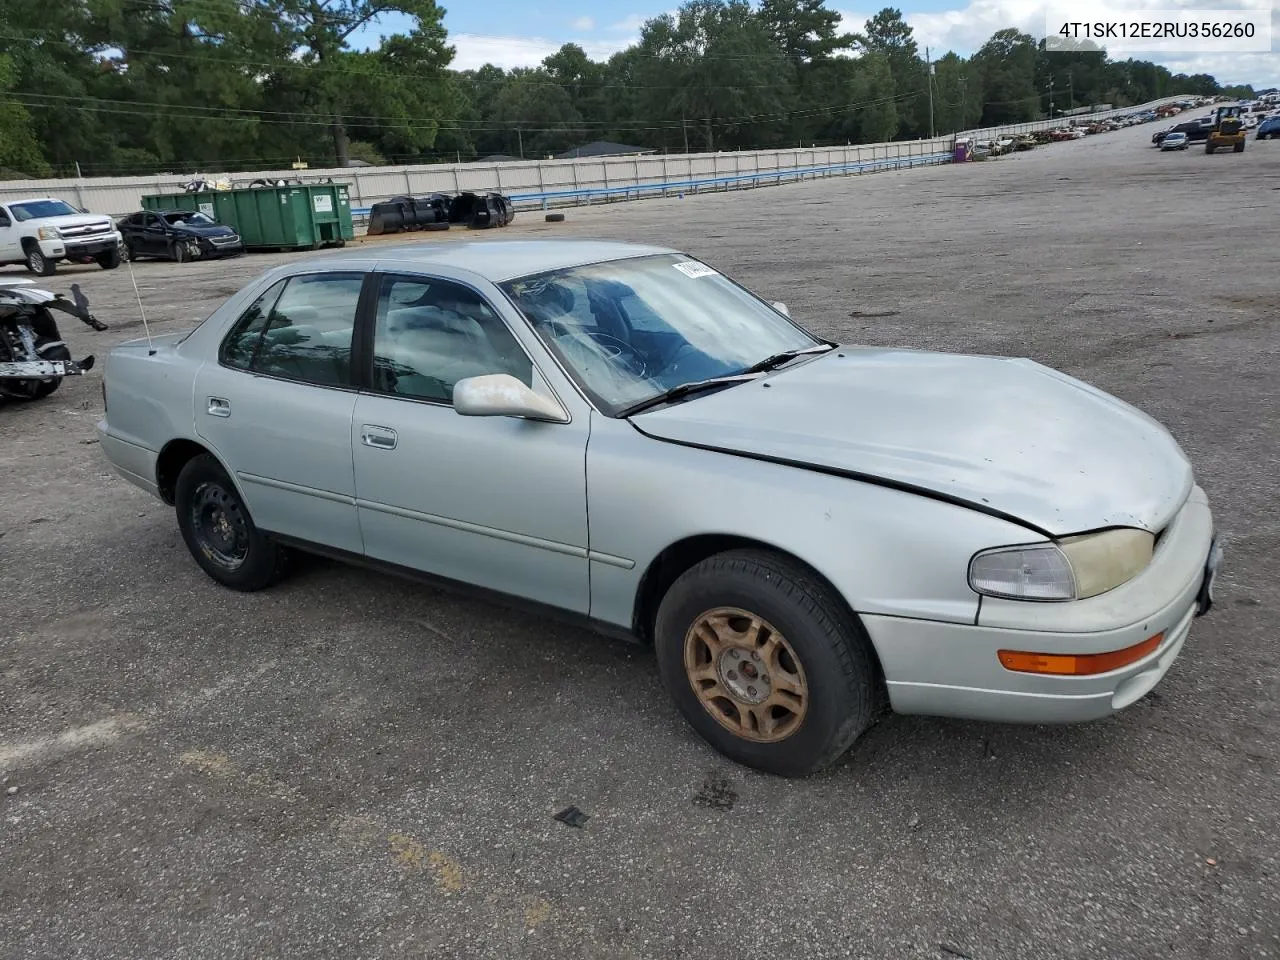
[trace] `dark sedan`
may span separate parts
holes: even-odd
[[[127,255],[131,260],[143,257],[154,257],[171,259],[177,262],[244,253],[242,238],[231,227],[221,224],[202,212],[173,209],[154,211],[141,211],[119,221],[117,225],[124,241]]]

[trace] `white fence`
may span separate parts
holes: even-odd
[[[512,197],[517,204],[547,206],[603,199],[631,199],[667,189],[721,189],[764,185],[805,176],[843,175],[949,159],[956,136],[989,137],[1051,128],[1064,122],[1055,120],[988,128],[935,139],[846,146],[690,154],[652,155],[493,163],[433,164],[409,166],[260,171],[227,175],[236,186],[246,186],[256,178],[322,180],[328,178],[350,184],[353,209],[396,196],[465,191],[498,191]],[[58,196],[91,212],[119,216],[140,209],[143,194],[177,193],[191,177],[175,173],[134,177],[0,181],[0,202],[43,196]],[[1140,106],[1089,115],[1099,118],[1157,106],[1181,98],[1173,97]]]

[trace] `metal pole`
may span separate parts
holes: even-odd
[[[687,128],[686,120],[682,117],[682,129],[684,140],[684,151],[687,155],[689,151]]]
[[[929,126],[931,139],[935,138],[934,115],[933,80],[934,68],[930,58],[929,48],[926,46],[926,56],[927,72],[926,77],[929,93]]]
[[[524,160],[522,137],[522,131],[517,127],[517,131],[519,146],[519,153],[520,159]]]

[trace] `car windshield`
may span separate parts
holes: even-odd
[[[177,211],[164,214],[163,218],[170,224],[181,224],[207,226],[216,224],[215,220],[200,212],[184,211]]]
[[[682,254],[660,254],[574,267],[524,277],[502,284],[501,288],[588,396],[609,416],[688,383],[741,373],[752,365],[780,353],[823,345],[779,312],[715,270]]]
[[[42,200],[11,204],[10,209],[14,217],[18,221],[68,215],[77,215],[80,211],[61,200]]]

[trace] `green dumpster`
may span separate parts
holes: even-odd
[[[354,237],[348,185],[325,183],[236,189],[228,191],[147,195],[141,197],[143,210],[182,209],[199,211],[236,230],[241,236],[246,248],[263,250],[314,249],[323,246],[340,246]]]

